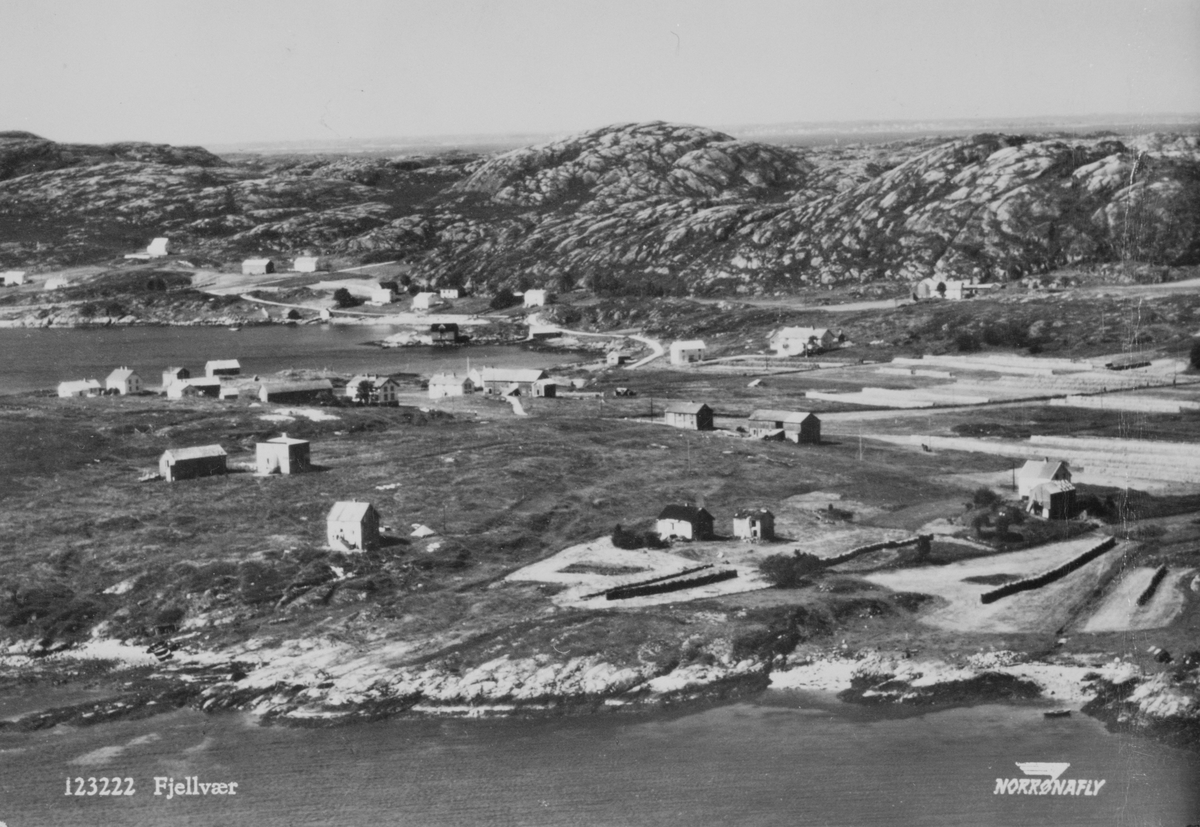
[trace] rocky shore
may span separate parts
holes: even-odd
[[[28,731],[65,723],[83,725],[151,715],[188,705],[204,711],[241,710],[265,722],[301,726],[322,726],[401,715],[469,717],[582,714],[662,708],[675,705],[729,700],[769,690],[824,694],[847,703],[939,707],[991,702],[1044,702],[1049,710],[1079,711],[1102,720],[1111,730],[1138,733],[1190,749],[1200,749],[1200,670],[1193,666],[1150,675],[1131,663],[1101,654],[1036,659],[1013,651],[982,652],[959,660],[923,659],[896,653],[839,649],[765,659],[754,657],[658,666],[651,663],[614,664],[599,656],[565,658],[545,653],[523,658],[504,656],[465,670],[447,663],[389,666],[405,655],[405,644],[388,644],[366,651],[332,639],[305,639],[267,647],[257,640],[223,652],[178,650],[163,661],[139,647],[105,639],[38,658],[10,653],[0,659],[12,674],[36,680],[104,673],[112,679],[113,692],[103,700],[43,709],[0,724]]]

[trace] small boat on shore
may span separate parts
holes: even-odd
[[[1042,712],[1045,718],[1065,718],[1071,716],[1071,710],[1051,710]]]

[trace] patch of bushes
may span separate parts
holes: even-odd
[[[778,588],[800,588],[811,584],[809,575],[815,574],[824,568],[824,562],[817,556],[797,550],[790,556],[782,554],[768,556],[759,563],[759,570],[772,585]]]
[[[503,310],[521,303],[521,300],[513,294],[511,290],[506,289],[502,289],[494,295],[489,303],[489,307],[493,310]]]
[[[658,534],[652,530],[639,531],[634,529],[626,529],[617,523],[611,536],[611,541],[616,548],[627,550],[634,550],[642,548],[660,549],[669,547],[669,543],[660,538]]]

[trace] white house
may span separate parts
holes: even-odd
[[[285,434],[256,444],[256,468],[258,474],[263,475],[277,473],[286,475],[311,469],[310,454],[310,445],[308,441],[289,437]]]
[[[48,279],[44,284],[44,290],[51,290],[62,289],[69,286],[70,282],[65,276],[55,276]]]
[[[461,396],[473,393],[475,388],[473,381],[468,376],[460,377],[453,373],[439,373],[432,376],[429,381],[428,392],[430,398],[434,399],[455,396]]]
[[[837,338],[828,328],[798,327],[785,327],[773,334],[769,340],[769,346],[781,356],[806,355],[831,348],[836,344]]]
[[[353,401],[365,401],[369,404],[391,405],[397,403],[399,387],[398,383],[390,377],[370,374],[352,376],[346,387],[345,392],[346,397]],[[362,389],[365,384],[366,400],[362,399]]]
[[[381,305],[394,303],[395,297],[395,292],[389,288],[379,288],[371,291],[369,300],[371,303]]]
[[[1044,483],[1055,481],[1071,482],[1072,477],[1068,464],[1063,461],[1045,460],[1028,460],[1016,473],[1019,498],[1026,498],[1030,496],[1034,488]]]
[[[164,257],[170,254],[170,247],[168,238],[164,237],[157,237],[152,240],[146,251],[150,258]]]
[[[162,374],[162,386],[164,389],[168,388],[177,381],[190,378],[191,376],[190,370],[184,367],[177,367],[173,366],[165,369]]]
[[[270,274],[275,272],[275,266],[273,261],[268,258],[253,258],[242,261],[242,275],[257,275]]]
[[[362,551],[378,544],[379,538],[379,514],[369,502],[340,501],[334,504],[327,517],[327,538],[329,547],[334,550],[347,552]]]
[[[321,267],[321,261],[319,257],[315,256],[301,256],[295,258],[293,262],[293,271],[298,272],[317,272]]]
[[[127,367],[123,366],[114,370],[106,377],[106,390],[115,390],[121,395],[137,394],[143,391],[143,381],[137,373]]]
[[[670,363],[678,365],[696,362],[703,360],[706,346],[702,340],[681,340],[672,343],[670,347]]]
[[[743,509],[735,512],[733,520],[733,533],[736,538],[753,541],[774,539],[774,514],[766,508],[755,508],[753,509]]]
[[[240,362],[236,359],[227,359],[225,360],[210,360],[205,364],[206,375],[210,377],[219,376],[229,376],[240,375],[241,371]]]
[[[101,383],[94,379],[87,380],[67,381],[61,383],[58,387],[58,396],[64,398],[94,396],[100,393],[102,389]]]
[[[25,284],[26,271],[10,270],[0,273],[0,282],[5,286],[13,286]]]
[[[531,307],[544,306],[547,301],[547,291],[543,289],[532,289],[524,292],[523,300],[525,307]]]
[[[432,292],[419,292],[413,296],[412,302],[411,306],[413,310],[428,310],[442,303],[440,295]]]
[[[655,526],[655,532],[663,539],[703,540],[711,538],[713,533],[713,516],[704,509],[689,505],[668,505],[659,513]]]

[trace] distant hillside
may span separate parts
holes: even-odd
[[[215,263],[254,252],[285,256],[304,249],[371,260],[404,259],[419,279],[486,289],[543,286],[562,291],[577,286],[608,294],[769,293],[820,284],[908,283],[930,272],[1002,280],[1069,265],[1133,260],[1162,265],[1200,262],[1200,140],[1196,135],[1151,134],[1122,143],[1110,137],[1066,138],[985,134],[953,139],[921,138],[886,144],[797,148],[748,141],[699,127],[657,122],[608,126],[572,137],[487,157],[455,155],[386,158],[256,157],[224,160],[200,148],[133,144],[88,146],[58,144],[27,133],[0,133],[0,267],[92,262],[165,233],[186,256]]]

